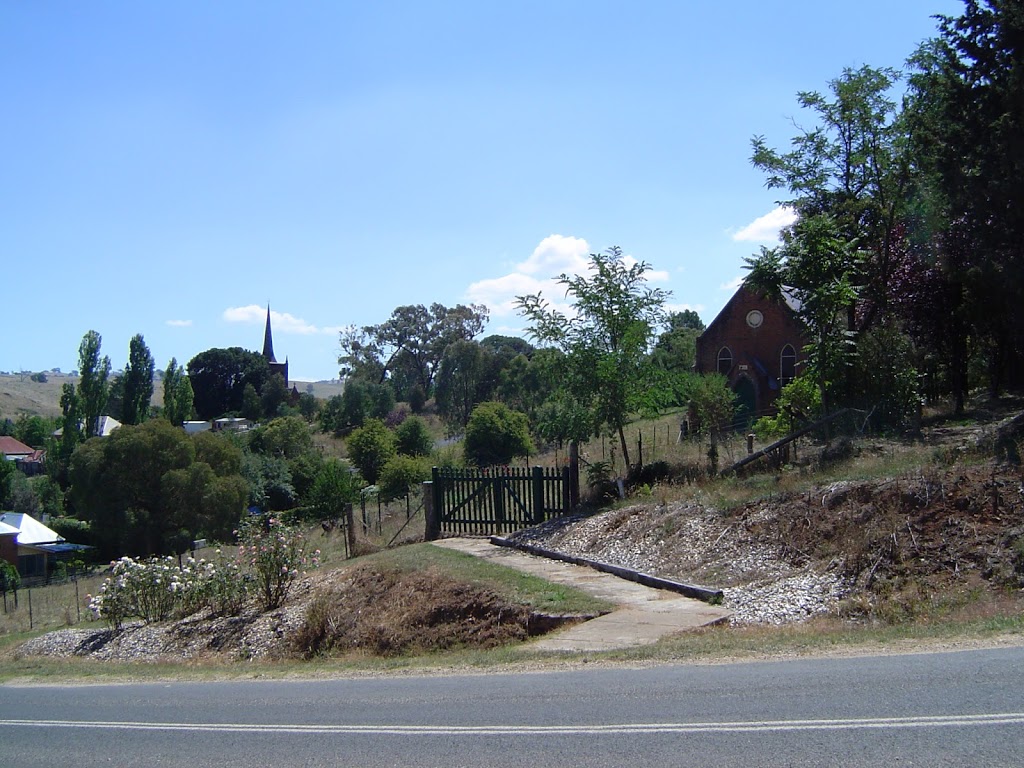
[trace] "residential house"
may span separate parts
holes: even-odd
[[[32,455],[35,449],[25,444],[10,436],[0,436],[0,453],[6,460],[16,462]]]
[[[22,577],[48,576],[54,562],[69,558],[90,548],[84,545],[73,544],[42,523],[25,513],[5,512],[0,515],[0,557],[16,566]]]

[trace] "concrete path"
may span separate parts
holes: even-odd
[[[534,642],[533,647],[540,650],[561,651],[603,651],[652,644],[670,634],[720,623],[728,619],[732,613],[726,609],[663,590],[651,588],[583,566],[569,564],[494,545],[482,538],[449,538],[431,542],[435,545],[456,550],[534,575],[549,581],[569,585],[618,605],[618,609],[608,614],[545,635]]]

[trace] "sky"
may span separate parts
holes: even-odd
[[[131,336],[142,333],[159,369],[219,346],[261,350],[267,307],[271,310],[276,356],[289,361],[293,381],[337,379],[340,329],[382,323],[398,305],[484,303],[491,312],[486,334],[524,334],[513,297],[539,291],[554,303],[565,298],[553,277],[584,270],[588,254],[619,245],[629,257],[649,264],[651,286],[671,291],[669,310],[694,309],[709,324],[743,277],[743,259],[772,244],[789,218],[750,161],[752,136],[781,149],[812,119],[797,106],[797,91],[823,91],[845,68],[901,66],[920,42],[936,34],[935,14],[960,15],[959,0],[734,0],[728,3],[675,1],[409,2],[73,2],[0,0],[0,258],[4,333],[0,334],[0,371],[75,370],[81,336],[95,329],[115,370],[125,366]]]

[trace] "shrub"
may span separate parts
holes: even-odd
[[[431,469],[429,462],[419,457],[398,455],[389,460],[382,470],[379,482],[380,493],[385,501],[406,496],[409,492],[411,487],[431,478]]]
[[[347,442],[350,458],[368,483],[375,484],[384,465],[396,454],[395,436],[379,419],[368,419],[363,427],[354,431],[349,437]]]
[[[500,402],[484,402],[475,407],[467,425],[463,448],[466,461],[481,467],[508,463],[514,456],[528,456],[532,448],[527,417],[523,414],[512,410]]]
[[[433,447],[433,440],[425,422],[421,417],[411,416],[401,423],[395,431],[397,453],[407,456],[429,456]]]
[[[254,588],[264,610],[270,610],[280,607],[286,599],[302,568],[308,564],[314,566],[319,562],[319,549],[308,559],[303,551],[303,535],[277,518],[263,516],[251,518],[244,523],[239,534],[241,543],[238,548],[238,557],[250,569],[254,582]]]

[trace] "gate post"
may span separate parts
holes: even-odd
[[[566,512],[579,506],[580,500],[579,467],[580,466],[579,447],[577,441],[571,441],[569,447],[569,463],[568,496],[569,504]]]
[[[544,492],[544,484],[543,469],[538,466],[532,467],[532,499],[531,522],[536,525],[545,521],[546,516]]]
[[[424,537],[426,541],[434,541],[441,537],[441,502],[440,495],[441,485],[438,468],[434,467],[432,471],[432,481],[423,483],[423,494],[425,525],[425,532]]]
[[[424,539],[427,541],[433,541],[440,538],[440,519],[435,506],[434,483],[430,481],[424,481],[422,485],[425,521],[425,528]]]

